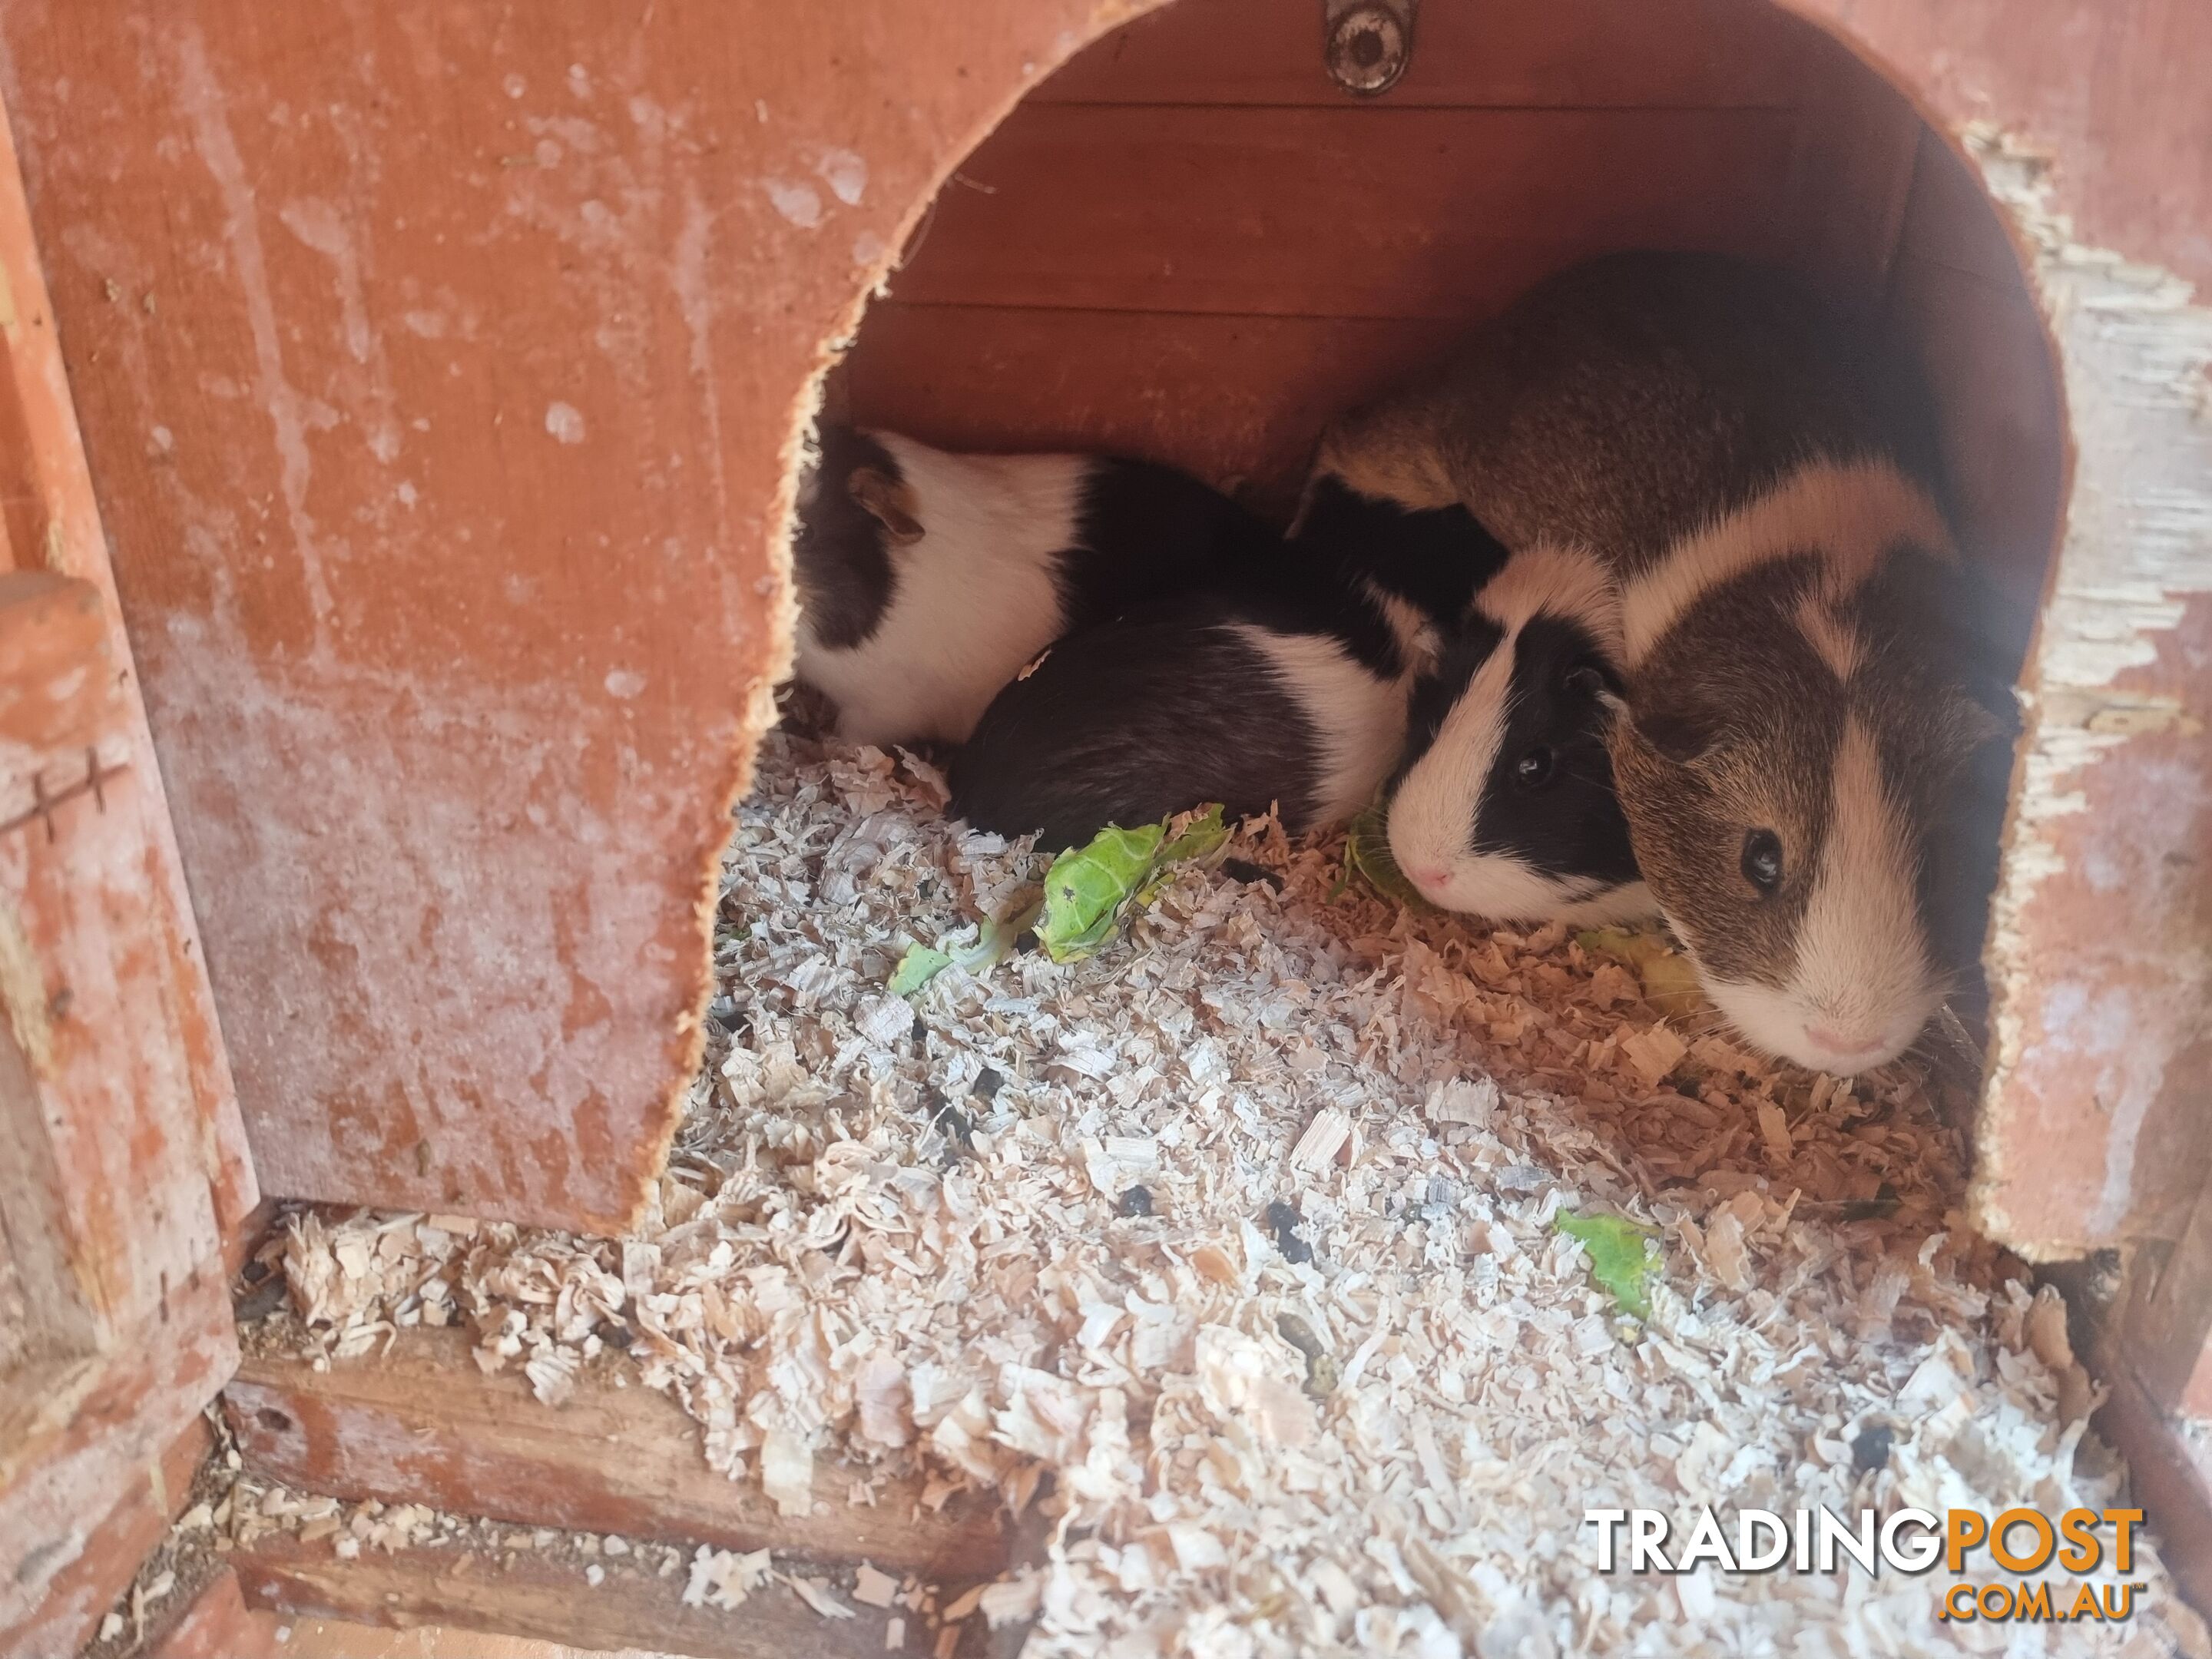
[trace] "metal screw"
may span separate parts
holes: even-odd
[[[1330,23],[1325,53],[1328,71],[1339,85],[1358,96],[1376,96],[1387,90],[1403,75],[1410,57],[1410,19],[1388,4],[1365,3],[1342,12]]]

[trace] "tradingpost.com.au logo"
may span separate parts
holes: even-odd
[[[1914,1577],[1941,1567],[1954,1582],[1938,1586],[1938,1618],[1955,1620],[2059,1622],[2125,1620],[2133,1613],[2138,1583],[2120,1580],[2135,1571],[2133,1528],[2143,1520],[2141,1509],[2071,1509],[2054,1516],[2019,1507],[1989,1514],[1973,1510],[1859,1511],[1849,1521],[1826,1507],[1784,1515],[1757,1509],[1738,1510],[1732,1540],[1710,1507],[1700,1510],[1685,1542],[1671,1548],[1672,1525],[1666,1512],[1653,1509],[1586,1508],[1583,1524],[1595,1528],[1595,1566],[1600,1573],[1682,1573],[1707,1565],[1722,1573],[1836,1572],[1845,1559],[1875,1577],[1884,1569]],[[2070,1577],[2065,1583],[2027,1579],[2055,1568]],[[1967,1572],[1978,1573],[1985,1582],[1963,1582]]]

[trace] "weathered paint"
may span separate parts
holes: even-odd
[[[1986,178],[2034,249],[2034,269],[2066,368],[2075,481],[2026,690],[2029,730],[1991,940],[2000,1000],[1974,1201],[1984,1226],[2034,1256],[2069,1256],[2140,1236],[2176,1237],[2204,1184],[2203,1078],[2212,1041],[2212,441],[2204,424],[2212,377],[2212,314],[2172,272],[2082,246],[2053,203],[2049,163],[1996,132],[1974,131],[1971,145]]]
[[[248,1468],[300,1489],[360,1500],[411,1501],[525,1524],[689,1540],[743,1552],[769,1546],[805,1556],[866,1558],[882,1568],[936,1578],[993,1576],[1006,1565],[1010,1541],[1000,1508],[969,1494],[931,1507],[921,1504],[924,1477],[894,1483],[868,1506],[822,1503],[815,1514],[787,1517],[751,1483],[733,1483],[700,1458],[697,1427],[672,1401],[643,1388],[614,1388],[606,1373],[586,1371],[562,1407],[540,1403],[519,1371],[485,1376],[462,1332],[414,1329],[375,1358],[315,1368],[310,1361],[276,1355],[250,1357],[225,1395],[225,1407]],[[817,1474],[817,1491],[840,1496],[848,1484],[826,1463]]]
[[[254,1203],[254,1192],[143,713],[139,702],[11,148],[0,132],[0,495],[9,567],[0,576],[0,1194],[27,1320],[0,1395],[0,1647],[9,1651],[69,1651],[90,1596],[113,1587],[117,1532],[100,1524],[229,1376],[236,1350],[222,1268],[221,1233]]]
[[[796,21],[769,3],[617,14],[589,0],[536,7],[343,5],[276,11],[237,0],[100,7],[7,0],[0,45],[137,642],[263,1182],[283,1194],[445,1206],[586,1228],[618,1229],[639,1207],[696,1052],[714,865],[791,632],[782,541],[791,464],[817,375],[937,182],[1026,84],[1130,7],[998,0],[939,19],[875,0],[840,0]]]

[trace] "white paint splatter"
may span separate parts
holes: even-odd
[[[150,436],[153,450],[157,454],[166,456],[171,454],[174,448],[174,437],[172,430],[166,426],[157,424],[151,430]]]
[[[442,337],[447,331],[447,321],[443,314],[436,312],[417,309],[404,313],[400,320],[408,330],[421,337],[433,339]]]
[[[215,183],[222,205],[224,245],[243,299],[252,346],[258,398],[268,413],[279,464],[279,485],[316,631],[315,649],[324,647],[323,629],[335,611],[316,526],[307,508],[313,470],[298,391],[289,381],[258,220],[256,194],[228,125],[225,94],[210,64],[205,41],[196,23],[179,21],[166,36],[174,58],[174,94],[191,129],[193,148]]]
[[[401,504],[412,507],[418,502],[419,493],[410,482],[403,481],[397,488],[395,493]]]
[[[872,231],[863,231],[855,237],[852,249],[853,263],[863,268],[872,267],[883,255],[886,246],[882,237]]]
[[[803,228],[812,228],[820,222],[823,214],[823,205],[818,193],[810,185],[804,183],[771,178],[763,183],[775,211],[788,221]]]
[[[647,684],[646,677],[633,671],[619,669],[609,672],[603,682],[608,692],[617,699],[630,700],[641,694]]]
[[[365,400],[373,409],[364,420],[370,451],[386,465],[398,455],[400,440],[395,396],[367,300],[362,258],[350,226],[341,210],[320,198],[308,198],[285,204],[279,211],[278,219],[303,244],[330,260],[333,267],[347,352],[356,362],[371,369]]]
[[[557,441],[565,444],[579,444],[585,441],[586,430],[584,417],[579,410],[567,402],[556,401],[548,405],[544,418],[545,430]]]
[[[592,89],[592,79],[585,66],[580,64],[572,64],[568,71],[568,82],[572,94],[579,99],[589,98]]]
[[[508,98],[518,100],[524,96],[527,85],[521,75],[510,73],[504,80],[503,88]]]
[[[828,148],[821,150],[814,161],[814,172],[828,185],[839,201],[850,207],[861,202],[869,173],[864,159],[854,151],[837,148]]]

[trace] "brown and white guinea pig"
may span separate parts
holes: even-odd
[[[1291,834],[1343,818],[1366,804],[1396,762],[1413,679],[1432,662],[1437,640],[1504,553],[1462,508],[1411,513],[1320,478],[1311,487],[1297,526],[1276,557],[1225,574],[1200,592],[1153,601],[1060,641],[1028,673],[1005,686],[951,764],[951,811],[979,827],[1012,836],[1036,830],[1046,849],[1080,843],[1109,823],[1129,828],[1212,801],[1235,818],[1277,807]]]
[[[1515,554],[1484,587],[1413,695],[1405,756],[1389,810],[1389,846],[1400,869],[1433,904],[1499,921],[1597,926],[1650,918],[1657,908],[1637,867],[1626,822],[1614,793],[1607,738],[1622,649],[1619,594],[1603,562],[1589,554],[1540,544]]]
[[[1953,663],[1949,620],[1926,599],[1948,584],[1956,555],[1931,488],[1925,425],[1881,357],[1770,270],[1723,257],[1638,252],[1595,260],[1545,282],[1475,336],[1431,383],[1369,413],[1357,445],[1380,465],[1474,512],[1509,547],[1560,540],[1602,557],[1621,592],[1622,683],[1607,746],[1638,866],[1717,1007],[1744,1036],[1766,1051],[1839,1075],[1885,1064],[1911,1045],[1945,995],[1953,968],[1936,943],[1936,830],[1980,747],[2002,737],[2002,723],[1968,694]]]
[[[792,548],[799,599],[795,673],[836,704],[840,735],[864,744],[964,739],[993,696],[1036,652],[1066,631],[1156,594],[1200,581],[1225,557],[1253,556],[1278,540],[1264,525],[1197,480],[1158,464],[1082,454],[962,455],[939,451],[896,434],[826,425],[818,434],[819,459],[801,480]]]

